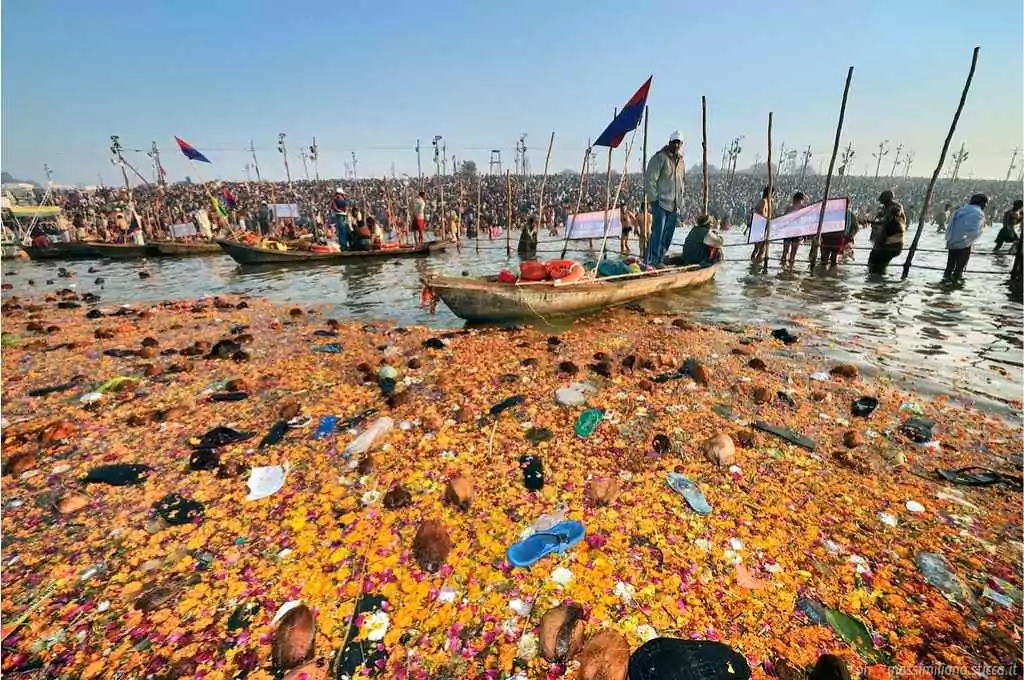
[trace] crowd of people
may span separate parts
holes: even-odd
[[[652,198],[671,185],[649,186],[645,202],[645,175],[632,173],[623,178],[613,172],[610,185],[606,174],[564,172],[546,177],[464,174],[433,176],[330,181],[173,183],[166,186],[107,187],[88,191],[54,190],[47,201],[61,207],[75,238],[125,242],[168,238],[172,225],[192,223],[201,238],[242,230],[264,235],[312,232],[343,247],[391,240],[411,244],[421,242],[425,229],[450,239],[495,235],[511,224],[513,231],[526,228],[534,239],[539,232],[559,234],[572,213],[601,210],[614,201],[623,212],[623,252],[629,252],[631,232],[652,229],[660,241],[639,254],[649,261],[658,261],[667,247],[666,215],[691,226],[703,214],[701,174],[696,166],[685,170],[680,156],[673,159],[680,175],[671,186],[680,194],[674,206]],[[1020,192],[1019,184],[997,180],[938,180],[929,206],[924,205],[928,179],[846,176],[832,179],[830,196],[847,196],[859,224],[877,222],[878,213],[892,210],[877,198],[889,191],[902,212],[889,217],[901,224],[901,234],[912,231],[921,217],[943,230],[958,206],[969,204],[972,196],[983,195],[987,198],[979,213],[989,225],[1021,213],[1012,207]],[[712,173],[708,180],[708,214],[721,230],[746,225],[764,199],[765,173]],[[825,178],[819,175],[783,174],[774,179],[773,212],[782,215],[793,196],[801,195],[800,204],[811,204],[824,194]],[[1012,224],[1000,230],[1000,243],[1019,240],[1018,228]],[[665,153],[680,140],[672,140],[660,151],[654,151],[648,164],[664,164]],[[338,215],[344,211],[348,235],[337,235]],[[277,206],[297,206],[297,213],[283,219]],[[785,244],[789,263],[798,244]],[[339,210],[339,191],[344,192],[345,210]],[[640,218],[645,208],[652,214],[648,220]]]

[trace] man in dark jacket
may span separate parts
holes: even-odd
[[[874,244],[868,260],[869,273],[881,275],[885,273],[887,267],[891,260],[902,252],[904,238],[907,227],[907,219],[903,208],[894,198],[894,194],[890,189],[881,193],[878,200],[881,205],[878,215],[872,223],[874,230],[873,234]]]

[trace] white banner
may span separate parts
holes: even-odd
[[[171,233],[174,238],[182,238],[194,236],[197,234],[196,226],[190,222],[188,223],[184,223],[171,225],[170,228]]]
[[[275,219],[290,218],[299,218],[299,209],[297,204],[273,204],[269,207],[272,209]]]
[[[565,226],[569,239],[592,239],[604,237],[605,219],[605,211],[595,211],[575,215],[575,221],[572,214],[566,217]],[[617,237],[621,235],[620,209],[614,209],[607,212],[608,218],[608,229],[607,233],[609,237]]]
[[[818,220],[821,208],[821,201],[801,209],[772,219],[770,236],[772,241],[790,238],[813,236],[817,233]],[[822,227],[822,233],[842,232],[846,227],[846,214],[849,198],[843,197],[828,200]],[[766,219],[759,215],[754,215],[749,232],[748,243],[763,241],[765,236]]]

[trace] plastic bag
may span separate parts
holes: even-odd
[[[368,428],[355,439],[346,446],[342,454],[346,458],[356,455],[361,455],[371,450],[380,444],[394,425],[393,419],[389,417],[382,417],[377,420]]]

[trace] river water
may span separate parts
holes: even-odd
[[[951,287],[938,284],[945,261],[943,237],[928,226],[920,247],[943,252],[918,252],[910,278],[900,282],[898,266],[880,281],[866,279],[867,250],[857,250],[855,262],[811,277],[798,261],[797,272],[783,272],[774,260],[767,276],[752,273],[746,259],[751,251],[737,228],[726,234],[726,263],[714,282],[700,288],[644,302],[645,309],[657,314],[687,314],[706,321],[759,324],[811,329],[807,350],[856,362],[869,371],[879,372],[926,390],[949,393],[967,402],[1010,401],[1022,399],[1024,352],[1021,303],[1005,285],[1012,257],[979,253],[991,250],[995,230],[988,230],[967,269],[1000,273],[998,275],[968,274],[963,286]],[[479,254],[472,242],[434,257],[339,265],[240,269],[227,257],[122,261],[46,262],[15,261],[3,263],[3,281],[14,284],[13,294],[41,293],[67,287],[101,293],[104,304],[188,298],[222,294],[250,294],[281,302],[326,305],[333,316],[363,320],[390,319],[402,323],[455,328],[463,323],[440,303],[435,317],[420,307],[420,277],[428,272],[478,275],[518,265],[514,241],[512,258],[506,256],[505,241],[482,239]],[[557,257],[561,241],[542,237],[539,252],[543,258]],[[589,245],[582,241],[569,250],[583,260]],[[75,279],[57,278],[58,265],[75,271]],[[782,246],[774,246],[772,258],[777,258]],[[797,256],[806,261],[807,245]],[[152,277],[140,280],[143,269]]]

